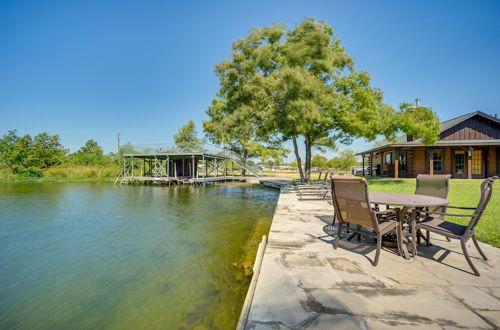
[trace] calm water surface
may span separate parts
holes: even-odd
[[[186,187],[119,186],[106,183],[34,183],[30,184],[0,184],[0,328],[88,329],[217,328],[235,328],[249,280],[242,276],[241,264],[247,252],[257,247],[250,240],[269,228],[278,195],[276,191],[237,185],[198,188]]]

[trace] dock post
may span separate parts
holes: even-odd
[[[132,157],[132,177],[134,177],[134,158],[132,155],[131,159]]]
[[[202,155],[202,159],[203,165],[205,171],[204,178],[206,177],[207,168],[206,167],[206,163],[204,155]]]
[[[192,157],[192,173],[191,177],[194,178],[195,174],[195,158],[193,154]]]

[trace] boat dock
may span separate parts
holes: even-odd
[[[135,183],[168,185],[175,184],[182,184],[203,185],[234,181],[245,181],[248,174],[259,178],[260,170],[250,164],[247,160],[243,159],[236,154],[226,149],[208,145],[199,146],[195,149],[187,150],[174,145],[164,144],[156,145],[128,145],[123,154],[123,168],[114,183],[131,184]]]

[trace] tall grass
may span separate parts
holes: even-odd
[[[90,166],[80,165],[71,166],[67,165],[63,165],[53,166],[43,171],[43,178],[70,179],[112,179],[116,178],[120,170],[118,166],[110,164],[106,165],[94,165]]]

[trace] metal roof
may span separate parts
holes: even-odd
[[[480,111],[476,111],[442,122],[440,132],[441,133],[477,115],[497,123],[500,124],[500,119],[489,115]],[[407,141],[407,135],[403,135],[395,138],[395,140],[384,145],[357,153],[356,155],[360,155],[393,147],[409,147],[426,146],[419,141],[421,140]],[[490,140],[439,140],[431,146],[460,146],[495,145],[500,145],[500,139],[492,139]]]

